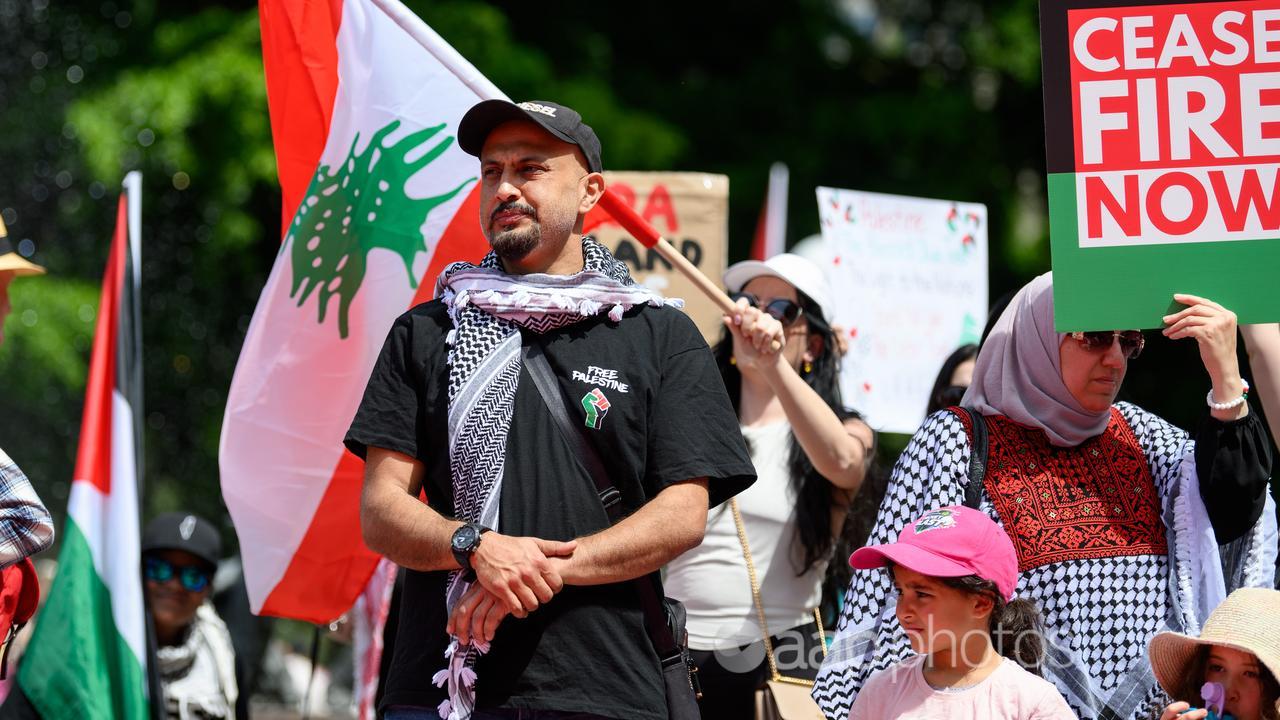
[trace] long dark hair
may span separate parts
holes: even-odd
[[[818,473],[792,432],[790,437],[788,466],[791,485],[796,495],[797,533],[803,552],[803,562],[796,570],[797,577],[807,572],[815,565],[827,559],[836,545],[836,533],[832,525],[832,512],[841,505],[847,507],[851,499]],[[822,349],[811,362],[810,371],[801,375],[841,420],[862,416],[843,407],[838,380],[839,360],[836,339],[818,304],[802,292],[796,290],[810,333],[822,337]],[[739,411],[741,392],[741,374],[732,362],[733,346],[731,334],[726,329],[714,350],[714,355],[735,411]],[[872,446],[866,450],[869,459],[875,451]],[[850,524],[843,522],[841,532]]]
[[[1173,699],[1190,702],[1194,706],[1198,706],[1202,698],[1201,692],[1205,679],[1212,646],[1203,643],[1196,651],[1181,678],[1178,687],[1174,688]],[[1280,716],[1277,706],[1277,700],[1280,696],[1280,684],[1268,666],[1259,660],[1260,680],[1262,691],[1261,717],[1271,720]]]
[[[1036,604],[1029,599],[1016,599],[1006,602],[998,591],[995,583],[975,575],[953,578],[935,578],[943,584],[970,594],[989,595],[995,603],[989,619],[989,629],[992,645],[999,654],[1016,662],[1030,672],[1040,676],[1044,650],[1043,620]]]
[[[977,344],[967,344],[959,347],[945,360],[938,374],[929,396],[929,401],[926,412],[926,417],[940,410],[960,403],[960,397],[955,397],[951,380],[957,367],[964,362],[976,358],[979,349]]]

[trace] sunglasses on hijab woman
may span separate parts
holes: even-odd
[[[1079,342],[1083,349],[1090,352],[1099,353],[1106,352],[1118,338],[1121,350],[1126,359],[1131,360],[1137,358],[1145,347],[1145,338],[1139,330],[1128,330],[1126,331],[1109,331],[1075,332],[1069,333],[1070,337]]]

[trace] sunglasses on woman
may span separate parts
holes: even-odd
[[[168,561],[158,558],[145,558],[143,570],[145,579],[163,584],[177,575],[183,588],[191,592],[200,592],[208,586],[210,579],[208,571],[204,567],[188,565],[176,565]]]
[[[1126,359],[1132,360],[1140,355],[1145,346],[1145,338],[1139,330],[1129,330],[1125,331],[1107,331],[1073,332],[1068,335],[1080,343],[1083,349],[1090,352],[1100,353],[1108,351],[1115,340],[1119,340],[1121,350]]]
[[[785,326],[790,326],[800,319],[803,313],[803,309],[797,302],[784,298],[779,298],[770,302],[762,308],[759,299],[754,294],[743,292],[735,292],[728,295],[735,303],[740,299],[745,299],[751,307],[759,308]]]

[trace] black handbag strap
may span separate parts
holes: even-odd
[[[586,436],[583,428],[570,419],[562,392],[540,345],[526,338],[523,347],[523,360],[526,367],[559,430],[590,476],[612,525],[621,518],[621,494],[610,480],[602,460]],[[663,664],[680,659],[681,651],[669,627],[664,603],[657,589],[657,572],[633,580],[641,601],[647,634]]]
[[[983,415],[973,408],[956,407],[951,409],[963,419],[967,417],[971,428],[971,454],[969,466],[969,476],[964,495],[964,506],[974,509],[978,508],[983,490],[988,454],[988,429]]]
[[[599,498],[609,518],[610,524],[617,523],[621,514],[621,494],[608,479],[608,474],[601,459],[577,425],[571,420],[554,374],[539,345],[527,342],[523,346],[523,359],[526,367],[559,430],[566,439],[577,458],[581,461],[596,487]]]

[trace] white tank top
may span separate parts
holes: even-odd
[[[796,496],[791,487],[788,467],[790,424],[785,422],[757,427],[742,427],[759,479],[737,497],[760,588],[768,628],[773,635],[813,620],[812,609],[820,602],[822,580],[826,570],[825,559],[798,577],[804,554],[796,532]],[[663,585],[667,595],[682,601],[686,608],[690,647],[701,651],[743,645],[760,640],[762,636],[752,598],[749,577],[729,502],[710,510],[704,541],[700,546],[676,558],[667,567]]]

